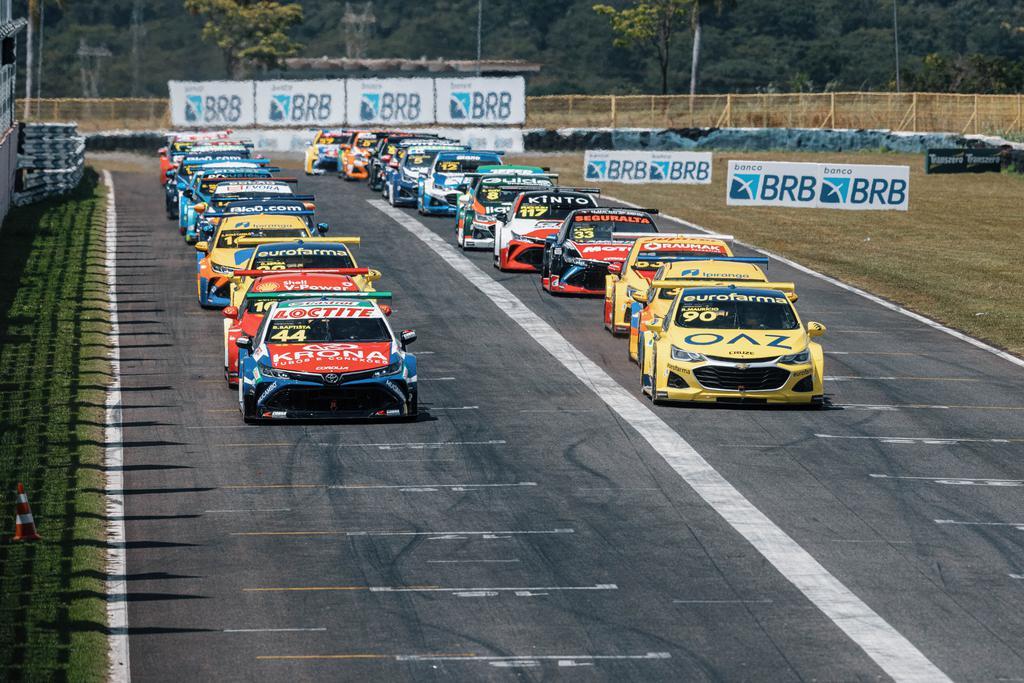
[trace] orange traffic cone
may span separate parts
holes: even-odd
[[[34,541],[43,540],[37,532],[30,506],[23,485],[19,481],[17,489],[16,510],[16,525],[15,534],[12,540],[17,541]]]

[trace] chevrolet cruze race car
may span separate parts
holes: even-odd
[[[519,195],[525,191],[551,186],[552,182],[546,175],[487,173],[476,181],[466,200],[458,201],[459,207],[456,222],[456,242],[460,248],[493,248],[495,228],[504,220],[508,218],[508,213]]]
[[[266,314],[254,336],[237,338],[236,344],[240,349],[239,404],[244,420],[248,423],[262,420],[368,418],[415,418],[418,411],[416,358],[405,349],[417,337],[411,329],[395,335],[372,292],[357,298],[347,295],[292,296],[278,293],[268,293],[253,296],[279,299]],[[390,293],[381,292],[376,297],[390,297]]]
[[[225,198],[232,196],[259,196],[292,193],[287,183],[296,181],[292,179],[280,179],[271,177],[279,169],[268,167],[253,167],[241,162],[227,162],[207,166],[193,175],[188,187],[183,191],[179,214],[179,230],[188,244],[193,244],[197,241],[201,211],[196,210],[201,204],[206,206],[223,204]],[[274,188],[267,187],[274,184]]]
[[[464,151],[468,149],[464,144],[436,144],[431,146],[400,147],[399,152],[400,160],[395,168],[389,165],[387,169],[383,194],[392,206],[416,206],[418,199],[419,178],[426,174],[430,169],[436,155],[441,152],[452,151]]]
[[[218,131],[220,132],[191,134],[181,133],[171,133],[167,135],[167,145],[158,150],[160,162],[160,181],[162,186],[168,178],[167,172],[174,169],[179,161],[196,146],[213,146],[217,144],[234,144],[227,139],[232,131]]]
[[[616,335],[629,333],[630,306],[634,303],[633,296],[645,284],[651,280],[658,268],[666,263],[665,258],[691,256],[733,256],[727,242],[732,240],[732,236],[710,235],[686,235],[661,233],[656,236],[639,238],[635,240],[624,262],[610,264],[605,286],[604,327]]]
[[[378,143],[380,133],[375,131],[359,131],[354,134],[351,144],[342,148],[340,160],[339,176],[346,180],[364,180],[368,178],[369,161],[372,153]]]
[[[179,162],[176,167],[167,172],[167,181],[164,185],[165,200],[167,217],[171,219],[179,218],[184,192],[192,181],[193,173],[204,171],[203,167],[208,165],[213,166],[256,169],[268,166],[267,161],[262,159],[249,159],[247,149],[244,154],[233,152],[222,154],[209,154],[186,157]]]
[[[237,305],[228,306],[223,309],[224,320],[224,375],[229,387],[237,386],[239,349],[235,342],[238,337],[244,336],[251,337],[255,335],[266,311],[275,301],[268,299],[251,296],[272,292],[304,293],[314,297],[321,292],[333,292],[354,293],[362,290],[352,276],[367,273],[367,269],[329,269],[288,270],[253,272],[254,280]]]
[[[326,234],[328,227],[326,223],[313,223],[314,212],[316,208],[313,195],[273,195],[243,194],[218,194],[213,196],[209,203],[198,203],[194,208],[198,216],[197,233],[200,240],[210,240],[214,235],[217,226],[224,217],[263,214],[286,214],[302,216],[311,229],[315,227],[319,234]]]
[[[639,361],[638,351],[643,336],[650,327],[660,324],[680,287],[684,285],[694,286],[725,285],[729,284],[761,286],[769,281],[760,266],[768,263],[767,257],[714,257],[662,256],[664,265],[660,266],[652,278],[653,282],[639,281],[631,295],[633,300],[630,311],[629,356],[632,361]],[[791,284],[775,283],[772,287],[783,288],[792,302],[797,300]]]
[[[681,287],[660,325],[646,332],[642,355],[641,390],[656,403],[677,401],[770,404],[823,404],[823,353],[820,345],[810,340],[825,333],[825,325],[811,321],[805,328],[785,292],[767,285]]]
[[[600,190],[585,188],[554,188],[525,192],[519,195],[503,220],[495,222],[494,247],[494,265],[504,271],[517,271],[536,272],[540,270],[546,238],[557,233],[564,220],[573,210],[596,207]]]
[[[605,291],[605,281],[610,264],[624,262],[635,239],[659,231],[651,216],[656,211],[605,207],[603,208],[575,210],[568,215],[557,233],[546,238],[541,266],[542,288],[552,293],[603,295]]]
[[[417,207],[420,214],[427,215],[455,215],[457,205],[449,201],[449,196],[457,192],[458,187],[464,183],[468,174],[476,172],[479,167],[499,166],[502,162],[501,153],[485,151],[466,151],[462,152],[442,152],[437,154],[429,170],[418,178],[417,199]]]
[[[323,174],[329,171],[335,172],[339,170],[339,162],[342,146],[351,144],[354,131],[342,130],[320,130],[315,135],[313,140],[307,144],[303,167],[306,175]]]
[[[396,157],[400,142],[404,140],[419,139],[425,141],[437,138],[428,134],[420,134],[411,132],[391,131],[381,136],[371,154],[368,166],[368,186],[373,191],[381,191],[384,185],[385,171],[391,161]]]

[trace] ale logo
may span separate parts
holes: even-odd
[[[360,106],[360,119],[364,121],[371,121],[377,119],[380,109],[380,93],[363,93],[361,97]]]
[[[758,190],[762,175],[756,174],[735,174],[730,187],[729,194],[730,198],[742,200],[755,200],[758,195]]]
[[[848,177],[823,177],[820,201],[829,204],[842,204],[847,202],[852,179]]]
[[[471,92],[452,92],[450,98],[450,115],[452,119],[467,119],[471,118]]]
[[[587,164],[586,177],[587,179],[600,180],[607,177],[607,161],[592,161]]]
[[[189,95],[186,97],[185,108],[185,117],[188,122],[202,121],[203,107],[203,98],[199,95]]]
[[[289,117],[291,106],[291,96],[284,94],[277,94],[272,96],[270,110],[270,120],[275,121],[286,121]]]

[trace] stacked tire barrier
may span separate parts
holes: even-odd
[[[19,206],[34,203],[50,197],[66,193],[76,188],[82,178],[84,166],[85,138],[77,134],[77,125],[73,123],[28,123],[20,126],[18,145],[18,161],[15,188],[14,203]]]

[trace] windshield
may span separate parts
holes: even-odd
[[[267,343],[354,342],[386,342],[391,340],[386,326],[382,318],[306,318],[294,319],[289,317],[285,319],[273,319],[270,323],[265,339]]]
[[[685,328],[754,330],[789,330],[798,328],[797,318],[790,303],[784,295],[767,291],[745,292],[703,290],[683,295],[675,317],[675,325]]]
[[[612,233],[618,232],[641,233],[652,233],[657,231],[652,220],[646,217],[624,216],[620,217],[611,215],[591,214],[592,215],[576,216],[569,231],[568,239],[578,242],[607,241],[611,239]]]
[[[407,154],[404,160],[405,167],[416,170],[427,170],[433,161],[435,154],[433,153],[425,153],[423,154]]]
[[[377,144],[378,140],[373,137],[363,137],[358,140],[357,146],[361,148],[369,148],[373,147]]]
[[[596,202],[593,195],[565,195],[559,194],[528,197],[524,198],[514,215],[518,218],[552,220],[563,220],[574,210],[596,206]]]
[[[490,158],[475,158],[453,159],[440,159],[435,168],[436,171],[442,173],[466,173],[475,172],[480,166],[492,166],[498,163],[496,159]]]
[[[308,237],[308,231],[303,228],[274,228],[252,227],[227,230],[222,230],[218,235],[215,248],[237,248],[236,243],[238,239],[249,237],[259,238],[260,237]]]
[[[522,191],[520,188],[511,188],[496,186],[482,186],[477,194],[477,200],[486,207],[493,207],[503,205],[510,205]]]
[[[345,247],[309,245],[311,246],[295,246],[284,249],[279,248],[271,250],[258,250],[250,268],[258,270],[273,270],[315,268],[355,268],[352,256]]]

